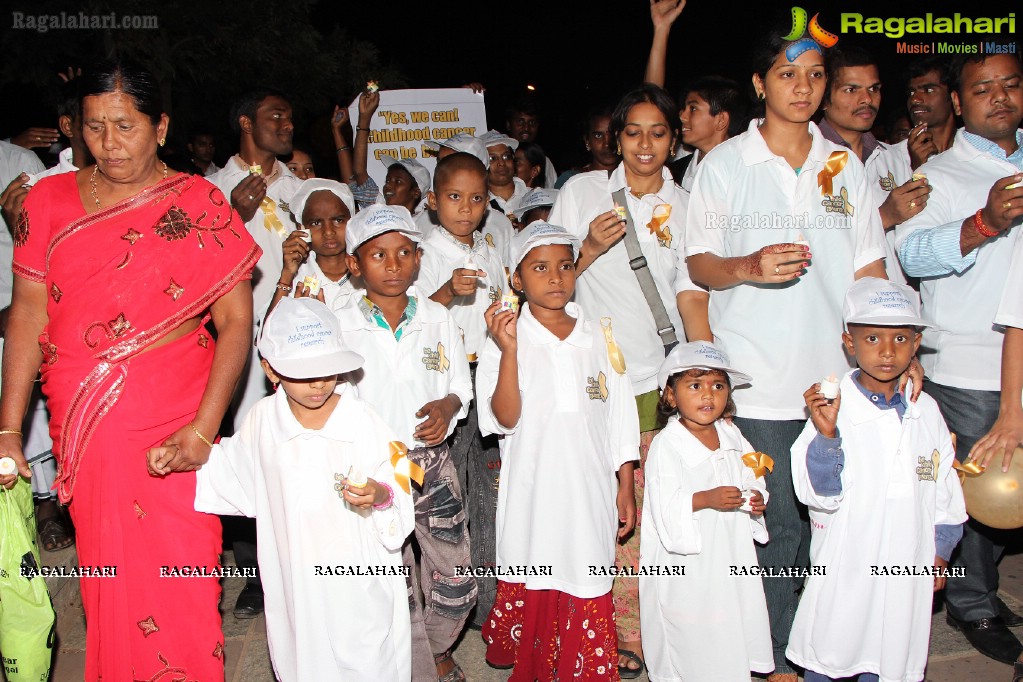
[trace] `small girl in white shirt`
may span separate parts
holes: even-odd
[[[411,631],[408,598],[401,548],[415,524],[409,482],[416,478],[415,467],[382,419],[337,376],[361,367],[364,358],[343,346],[337,319],[322,302],[305,297],[282,299],[267,318],[258,345],[264,371],[279,390],[253,406],[236,435],[214,445],[206,463],[197,472],[195,510],[214,514],[256,517],[259,570],[264,588],[267,635],[273,669],[280,682],[367,680],[405,682],[411,678]],[[174,447],[154,447],[148,453],[150,471],[165,476]]]
[[[612,599],[616,537],[629,533],[635,525],[634,462],[638,455],[639,427],[633,392],[620,354],[595,323],[586,320],[580,307],[571,301],[580,241],[562,228],[538,221],[515,235],[512,285],[527,297],[519,313],[503,310],[497,302],[485,312],[491,338],[487,341],[476,377],[480,430],[504,435],[497,515],[497,551],[498,587],[494,606],[482,628],[488,663],[496,667],[514,667],[511,680],[569,680],[604,682],[618,679],[616,638]]]
[[[765,543],[769,538],[763,518],[767,495],[764,475],[773,464],[767,456],[757,453],[728,418],[735,412],[730,393],[735,386],[750,383],[750,377],[729,367],[727,356],[711,343],[701,341],[676,346],[661,365],[657,379],[663,390],[661,408],[673,413],[666,427],[653,439],[645,468],[646,490],[643,510],[639,583],[641,626],[650,681],[715,682],[749,680],[751,670],[766,674],[774,669],[771,634],[754,541]]]

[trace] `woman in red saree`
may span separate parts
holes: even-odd
[[[152,76],[131,67],[111,64],[82,79],[84,136],[97,165],[42,180],[29,192],[15,229],[15,288],[3,360],[4,393],[0,402],[0,454],[15,457],[22,475],[28,475],[17,432],[33,380],[40,369],[51,413],[51,433],[59,465],[57,487],[61,501],[68,503],[78,534],[78,554],[81,567],[115,567],[116,577],[82,577],[81,590],[87,623],[86,680],[126,680],[223,680],[223,638],[218,607],[220,588],[217,578],[169,578],[161,568],[216,569],[222,542],[218,518],[193,511],[195,473],[161,479],[148,476],[145,455],[149,446],[177,445],[176,467],[193,471],[206,458],[241,370],[251,339],[251,270],[260,252],[220,191],[199,177],[172,173],[155,156],[168,125]],[[217,331],[216,344],[203,324],[212,319]]]

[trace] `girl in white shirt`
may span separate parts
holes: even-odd
[[[764,475],[772,463],[763,459],[727,418],[733,414],[732,387],[750,382],[749,376],[731,369],[724,353],[708,342],[696,342],[677,346],[665,360],[657,376],[662,389],[661,407],[673,413],[666,427],[653,439],[646,465],[646,494],[643,511],[644,532],[641,539],[640,610],[646,663],[651,682],[684,680],[688,682],[749,680],[751,670],[766,674],[775,668],[767,609],[753,540],[764,543],[769,538],[763,518],[767,495]]]
[[[528,297],[519,314],[492,306],[485,313],[490,334],[476,375],[480,430],[504,435],[497,515],[498,596],[481,633],[487,643],[487,661],[497,667],[513,667],[512,680],[617,680],[617,650],[612,594],[616,537],[629,533],[635,524],[633,469],[639,442],[638,419],[631,385],[617,347],[586,320],[581,308],[572,302],[579,240],[560,227],[537,221],[515,236],[513,286]]]

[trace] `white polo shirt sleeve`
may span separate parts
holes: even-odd
[[[610,367],[610,361],[608,361],[607,381],[609,390],[608,411],[608,434],[609,452],[613,459],[616,470],[628,462],[639,460],[640,433],[638,412],[632,383],[627,373],[619,374]],[[604,346],[602,336],[594,330],[594,343]],[[598,326],[590,323],[593,328]]]
[[[888,248],[886,244],[883,227],[875,197],[868,186],[866,173],[861,163],[858,183],[856,183],[856,194],[864,204],[858,209],[854,208],[854,218],[857,236],[854,254],[854,272],[876,261],[885,259],[888,254]]]
[[[428,239],[421,244],[423,252],[419,271],[414,283],[417,289],[422,292],[425,296],[430,297],[435,293],[447,282],[451,279],[453,269],[447,268],[439,251],[441,246],[432,239]]]
[[[1023,227],[1014,228],[1015,236],[1015,242],[1005,285],[995,319],[995,324],[1023,329],[1023,239],[1020,235]]]
[[[729,216],[732,212],[728,199],[729,184],[721,171],[726,167],[703,162],[698,168],[694,179],[686,217],[685,238],[685,257],[706,253],[722,257],[740,256],[746,254],[731,254],[726,251],[725,242]]]
[[[564,228],[582,241],[588,236],[589,228],[588,222],[584,223],[579,213],[580,205],[577,195],[578,182],[572,182],[577,176],[573,176],[562,188],[552,207],[547,222]]]
[[[450,341],[452,350],[449,356],[450,366],[450,382],[449,391],[460,399],[461,406],[458,412],[452,419],[449,424],[447,436],[452,434],[457,422],[468,415],[469,405],[474,396],[470,370],[461,330],[455,322],[451,315],[447,313],[445,325],[447,330],[447,337]]]
[[[672,422],[654,438],[651,444],[646,464],[646,484],[644,503],[644,513],[649,513],[656,529],[656,535],[667,552],[684,555],[699,554],[702,549],[702,535],[699,521],[694,514],[692,500],[694,493],[699,492],[685,476],[686,469],[680,462],[680,450],[683,446],[675,431],[682,426]]]
[[[257,460],[259,443],[259,421],[271,405],[273,398],[265,398],[254,406],[247,414],[239,431],[232,437],[224,438],[213,446],[209,460],[196,471],[196,489],[194,510],[211,514],[255,517],[257,508],[256,495]]]

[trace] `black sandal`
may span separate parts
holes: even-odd
[[[74,538],[66,520],[64,508],[50,501],[55,508],[55,513],[37,518],[37,528],[41,546],[48,552],[59,551],[74,545]],[[43,502],[40,506],[47,503]]]
[[[636,653],[626,649],[618,649],[618,655],[626,657],[631,662],[638,664],[638,668],[630,668],[627,663],[625,665],[619,664],[618,667],[619,676],[623,679],[636,679],[644,672],[645,668],[644,661]]]

